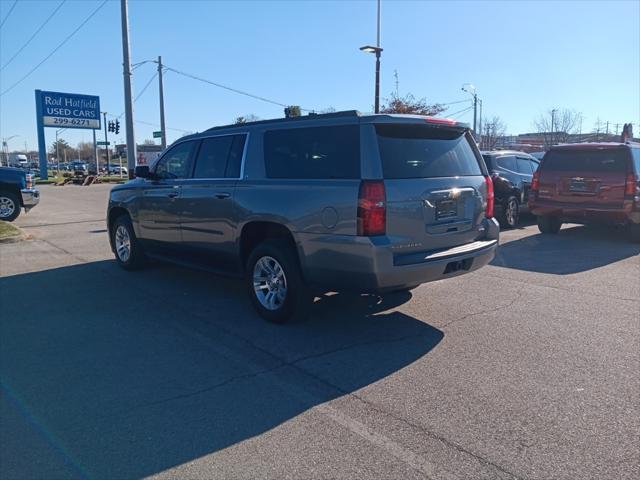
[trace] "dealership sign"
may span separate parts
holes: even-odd
[[[87,95],[44,91],[40,91],[40,105],[41,119],[43,126],[52,127],[56,127],[90,129],[100,129],[100,108],[99,97]]]

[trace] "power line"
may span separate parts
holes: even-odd
[[[283,107],[288,107],[289,105],[273,100],[230,87],[184,72],[178,70],[165,65],[166,70],[171,71],[180,75],[212,85],[226,90],[246,96],[268,103],[276,105]],[[308,112],[313,110],[311,110],[301,108],[302,111]]]
[[[140,98],[150,85],[155,79],[158,75],[158,72],[156,72],[150,79],[147,83],[138,94],[134,99],[134,103],[135,102]]]
[[[473,106],[471,106],[464,109],[454,113],[450,115],[447,117],[454,118],[473,109]]]
[[[26,74],[16,82],[4,91],[0,93],[0,97],[1,96],[9,92],[27,78],[34,72],[52,56],[74,36],[93,16],[97,14],[99,10],[107,4],[108,0],[104,0],[85,20],[62,41],[58,46],[33,68]]]
[[[0,28],[2,28],[2,27],[12,12],[18,2],[18,0],[15,0],[5,17],[0,24]]]
[[[160,125],[155,123],[148,122],[140,120],[135,120],[136,123],[144,124],[149,126],[160,127]],[[171,130],[180,132],[186,134],[193,133],[193,132],[186,130],[178,129],[176,128],[166,127],[167,130]]]
[[[453,101],[455,102],[442,103],[439,105],[445,105],[443,106],[458,104],[462,103],[469,102],[472,100],[470,99],[463,99],[465,100]]]
[[[7,67],[11,63],[30,43],[47,24],[55,15],[66,2],[68,0],[62,0],[54,10],[49,16],[38,28],[32,35],[8,61],[1,67],[0,66],[0,71]]]

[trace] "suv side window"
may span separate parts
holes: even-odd
[[[190,177],[191,171],[191,159],[196,141],[188,141],[179,144],[172,148],[164,155],[158,161],[155,166],[155,173],[158,178],[163,179],[181,179]]]
[[[225,136],[207,138],[203,139],[197,156],[194,174],[194,178],[207,178],[211,179],[228,178],[239,178],[241,163],[246,135],[227,135]]]
[[[533,173],[534,173],[538,170],[540,163],[537,161],[530,160],[530,164],[532,172]]]
[[[273,130],[265,132],[264,139],[264,150],[266,173],[268,178],[313,179],[354,179],[360,177],[360,152],[359,125],[343,125],[341,126],[302,128]]]
[[[515,156],[504,156],[502,157],[498,157],[496,160],[497,165],[501,168],[508,170],[515,173],[518,171],[517,164]]]
[[[531,175],[532,173],[532,169],[529,160],[525,158],[517,157],[517,164],[518,170],[517,168],[518,173],[525,175]]]
[[[630,149],[632,153],[633,161],[635,165],[635,171],[636,175],[640,175],[640,148],[630,148]]]

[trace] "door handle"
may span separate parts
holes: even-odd
[[[218,199],[225,199],[230,197],[230,194],[226,192],[218,192],[213,195]]]

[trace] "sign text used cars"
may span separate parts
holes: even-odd
[[[41,96],[43,126],[73,128],[100,129],[100,108],[98,96],[42,91]]]

